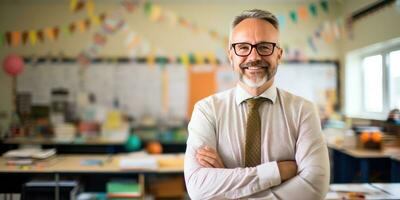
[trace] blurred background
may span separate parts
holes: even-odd
[[[0,0],[0,58],[2,65],[0,76],[0,129],[3,175],[9,172],[11,166],[34,168],[41,162],[29,155],[30,161],[19,159],[27,155],[7,156],[9,150],[54,150],[43,153],[62,155],[117,155],[129,153],[142,153],[161,156],[168,154],[180,155],[186,150],[187,126],[194,105],[197,101],[214,93],[234,87],[237,79],[229,64],[227,56],[229,30],[233,18],[244,10],[256,8],[271,11],[278,18],[280,26],[280,45],[283,49],[283,62],[278,69],[276,81],[277,86],[314,102],[318,107],[324,134],[331,154],[332,183],[352,183],[399,182],[400,130],[400,36],[400,1],[396,0],[231,0],[205,1],[189,0],[62,0],[58,1],[44,0]],[[144,186],[147,196],[158,198],[185,198],[181,170],[175,175],[164,177],[145,176],[135,173],[133,183]],[[79,174],[67,180],[76,180],[89,191],[107,192],[120,183],[107,176],[98,181],[88,181]],[[13,187],[4,189],[0,199],[7,198],[9,193],[21,193],[21,187],[32,192],[26,184],[32,177],[26,176],[18,179]],[[166,163],[175,163],[178,169],[182,162],[175,159]],[[99,158],[83,157],[90,164]],[[81,163],[76,166],[77,170],[87,163]],[[127,167],[119,162],[118,167]],[[155,181],[160,185],[151,186]]]

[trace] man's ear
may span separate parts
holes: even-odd
[[[277,63],[280,64],[283,57],[283,49],[281,48],[277,49],[280,50],[278,52],[277,59]]]
[[[233,51],[231,51],[230,47],[228,50],[228,56],[231,67],[232,66],[234,65],[232,64],[233,62]]]

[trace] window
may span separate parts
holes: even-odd
[[[400,50],[396,50],[398,51],[394,51],[390,52],[389,57],[389,76],[390,86],[391,108],[400,108]]]
[[[382,55],[375,55],[373,56],[365,57],[362,62],[363,80],[363,100],[364,110],[367,112],[382,112],[383,106],[383,86],[382,82],[383,76],[382,78],[383,73],[382,66]]]
[[[396,108],[400,108],[400,42],[399,40],[395,43],[384,43],[352,52],[346,55],[345,82],[345,113],[349,116],[385,120],[390,110]]]

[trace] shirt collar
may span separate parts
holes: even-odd
[[[253,96],[246,91],[240,84],[237,84],[235,94],[236,92],[236,104],[238,105],[247,100],[248,99],[253,98]],[[277,90],[275,84],[272,84],[270,88],[269,88],[257,97],[263,97],[268,99],[272,101],[272,103],[275,103],[277,94]]]

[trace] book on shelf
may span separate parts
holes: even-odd
[[[128,199],[141,197],[142,193],[141,192],[141,188],[142,186],[134,180],[111,180],[111,181],[107,183],[106,189],[107,193],[107,197],[112,199],[115,198],[124,198],[124,199],[128,198]]]

